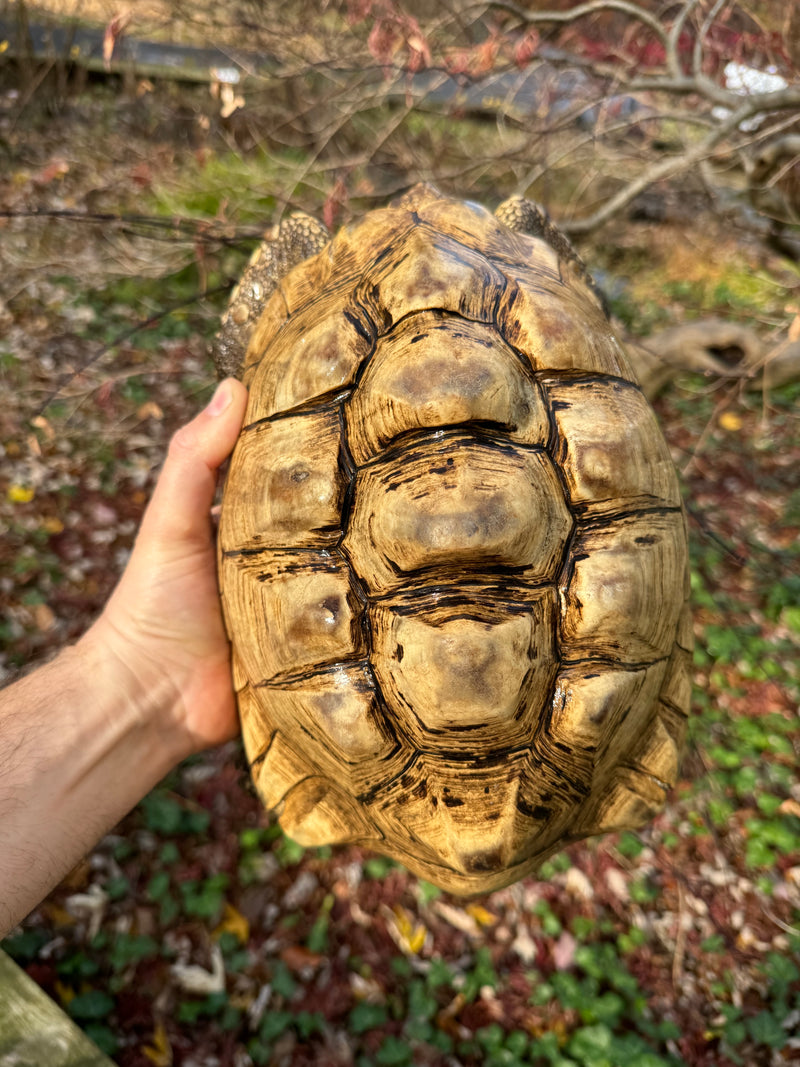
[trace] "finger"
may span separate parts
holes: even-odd
[[[156,536],[169,541],[207,541],[210,536],[209,512],[215,495],[217,469],[231,452],[241,428],[247,399],[247,389],[234,379],[227,379],[221,382],[208,406],[189,423],[176,432],[171,441],[167,457],[142,523],[140,537]]]

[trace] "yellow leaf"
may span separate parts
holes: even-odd
[[[163,419],[164,415],[163,411],[159,405],[153,401],[147,401],[140,406],[137,411],[137,416],[140,420],[144,420],[151,418],[155,420],[159,420]]]
[[[23,486],[15,483],[10,486],[7,491],[7,498],[12,503],[28,503],[35,497],[35,488]]]
[[[57,979],[55,980],[54,987],[55,991],[62,1006],[66,1007],[69,1003],[76,995],[76,993],[74,989]]]
[[[497,921],[497,917],[479,904],[467,904],[464,910],[474,919],[479,926],[484,927],[492,926]]]
[[[171,1046],[163,1023],[159,1023],[154,1030],[153,1036],[152,1045],[143,1046],[141,1050],[146,1057],[157,1067],[171,1067],[173,1058]]]
[[[54,516],[43,518],[41,529],[49,535],[57,535],[64,531],[64,523]]]
[[[56,616],[50,607],[46,604],[42,603],[35,606],[33,610],[33,614],[35,623],[40,632],[47,632],[53,628],[56,624]]]
[[[401,947],[410,954],[417,955],[424,945],[427,934],[427,930],[423,923],[417,923],[412,915],[405,909],[399,905],[392,908],[396,919],[396,925]]]
[[[37,415],[31,419],[31,425],[41,430],[44,434],[48,441],[54,440],[56,435],[55,431],[52,426],[45,417],[41,415]]]
[[[43,906],[49,920],[58,928],[66,926],[71,926],[75,924],[75,918],[69,911],[57,904],[48,902]]]
[[[727,431],[737,431],[741,429],[743,424],[741,416],[733,412],[724,412],[720,415],[719,422],[720,426]]]
[[[249,936],[249,921],[234,907],[227,902],[224,908],[223,919],[214,931],[213,936],[218,939],[224,933],[231,933],[235,935],[241,944],[247,943]]]

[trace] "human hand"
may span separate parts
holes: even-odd
[[[95,644],[94,653],[110,657],[139,705],[141,716],[156,715],[181,756],[228,739],[237,732],[237,719],[231,679],[229,648],[222,619],[216,573],[216,554],[210,514],[219,467],[233,448],[244,417],[247,391],[237,380],[222,381],[208,406],[171,439],[168,455],[145,513],[131,557],[122,578],[99,619],[83,640]]]

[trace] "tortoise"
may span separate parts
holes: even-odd
[[[221,374],[238,373],[250,391],[247,412],[225,484],[219,531],[220,583],[246,751],[257,791],[290,837],[305,846],[350,842],[388,855],[443,889],[464,895],[493,891],[531,873],[548,855],[585,836],[641,825],[661,810],[676,776],[689,705],[691,632],[685,516],[671,457],[587,270],[567,239],[535,204],[519,197],[505,202],[496,213],[421,185],[333,237],[309,216],[292,216],[251,261],[222,321],[216,356]]]

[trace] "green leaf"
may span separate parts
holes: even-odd
[[[57,969],[60,976],[74,976],[82,978],[86,978],[91,977],[97,973],[99,969],[99,965],[96,959],[89,957],[83,951],[79,951],[72,955],[67,957],[57,965]]]
[[[105,891],[111,901],[121,899],[131,893],[131,885],[128,879],[123,875],[119,875],[109,879],[104,886]]]
[[[305,853],[305,848],[288,837],[283,836],[276,841],[273,849],[282,867],[289,867],[298,864],[302,859]]]
[[[385,1038],[376,1055],[375,1062],[383,1067],[411,1067],[413,1062],[412,1051],[408,1043],[390,1034]]]
[[[328,914],[321,914],[317,916],[306,941],[306,946],[311,953],[322,954],[326,952],[328,948],[328,931],[330,923],[330,918]]]
[[[473,972],[467,973],[462,992],[467,1001],[473,1001],[482,987],[487,986],[497,988],[498,979],[493,967],[489,950],[486,946],[480,946],[476,952]]]
[[[350,1012],[348,1024],[348,1031],[355,1034],[361,1034],[384,1025],[388,1019],[388,1013],[385,1006],[366,1002],[359,1002]]]
[[[770,952],[760,968],[769,980],[771,994],[775,999],[784,1000],[788,995],[789,987],[800,979],[800,968],[789,956],[776,952]]]
[[[168,892],[170,884],[170,876],[168,872],[164,871],[158,871],[153,875],[148,883],[146,891],[147,897],[152,901],[157,902],[163,899]]]
[[[116,1054],[119,1047],[117,1038],[112,1029],[106,1023],[88,1022],[83,1028],[87,1036],[101,1051],[108,1056],[112,1056]]]
[[[29,929],[8,937],[1,942],[4,949],[14,960],[20,963],[26,963],[36,959],[40,950],[50,939],[50,932],[42,929]]]
[[[325,1018],[320,1012],[311,1012],[306,1010],[302,1010],[294,1016],[294,1024],[300,1038],[305,1041],[315,1032],[319,1033],[323,1031],[325,1026]]]
[[[426,979],[427,984],[430,989],[435,989],[443,985],[448,985],[452,983],[453,977],[453,973],[450,967],[438,956],[434,956],[431,960],[429,969]]]
[[[505,1033],[503,1029],[497,1022],[476,1030],[475,1037],[478,1043],[488,1052],[497,1051],[503,1047]]]
[[[80,1020],[105,1019],[114,1009],[115,1003],[112,997],[100,990],[92,990],[76,995],[68,1004],[68,1012],[74,1018]]]
[[[420,980],[413,980],[409,987],[408,996],[408,1016],[412,1018],[425,1019],[432,1019],[438,1011],[438,1004],[436,1000],[428,991],[424,982]]]
[[[147,828],[157,834],[177,834],[180,828],[183,810],[180,804],[162,791],[152,791],[141,802]]]
[[[159,861],[162,866],[170,866],[177,862],[180,858],[180,852],[175,842],[167,841],[162,846],[159,853]]]
[[[441,889],[431,883],[421,880],[418,883],[418,892],[420,901],[423,906],[427,906],[440,897],[442,893]]]
[[[121,971],[143,959],[156,956],[159,952],[159,943],[151,937],[144,935],[117,934],[114,938],[109,953],[109,958],[112,968],[116,971]]]
[[[265,1014],[259,1027],[259,1037],[265,1044],[269,1044],[286,1031],[292,1024],[294,1017],[292,1013],[286,1010],[271,1010]]]
[[[364,861],[364,872],[370,879],[380,880],[385,878],[389,872],[397,867],[396,862],[384,856],[373,856]]]
[[[788,1038],[787,1032],[771,1012],[767,1011],[761,1011],[755,1016],[746,1020],[746,1027],[752,1039],[759,1044],[766,1045],[777,1050],[783,1048]]]
[[[624,831],[620,836],[617,845],[618,851],[624,856],[628,858],[635,858],[639,856],[644,849],[644,845],[639,836],[629,831]]]
[[[291,998],[296,990],[297,985],[288,968],[282,960],[278,960],[274,965],[271,981],[271,987],[274,993],[283,997],[287,1000]]]
[[[611,1067],[611,1062],[608,1058],[612,1044],[612,1033],[607,1026],[600,1024],[594,1026],[584,1027],[575,1031],[568,1044],[568,1052],[592,1067],[608,1064]]]
[[[581,1019],[587,1023],[599,1023],[614,1024],[625,1015],[626,1007],[625,1002],[621,996],[614,992],[608,991],[588,1002],[581,1010]]]

